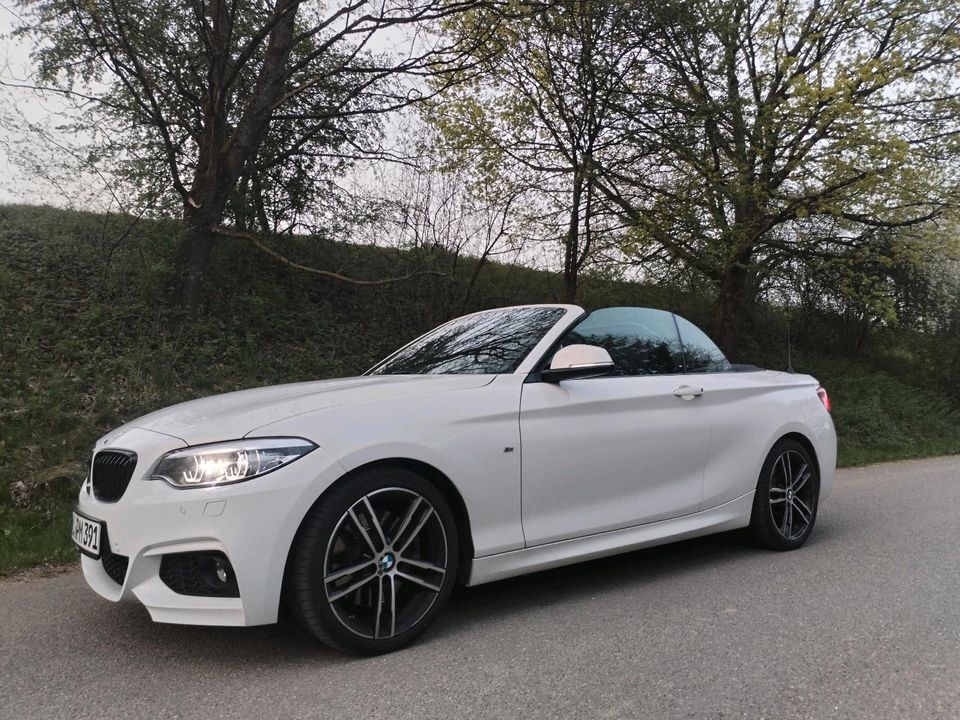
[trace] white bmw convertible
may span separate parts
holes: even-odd
[[[683,538],[746,527],[758,543],[777,550],[795,550],[807,540],[835,475],[836,441],[827,394],[811,376],[733,367],[703,332],[683,318],[661,310],[624,307],[587,311],[572,305],[537,305],[488,310],[452,320],[403,347],[361,377],[253,389],[187,402],[137,419],[99,440],[72,520],[87,583],[105,599],[140,601],[155,621],[215,625],[255,625],[275,622],[283,601],[309,632],[334,648],[366,655],[394,650],[414,640],[440,612],[456,582],[473,585]]]

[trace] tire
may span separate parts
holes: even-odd
[[[797,549],[804,544],[812,532],[817,516],[819,492],[819,470],[816,462],[807,448],[796,440],[785,438],[776,443],[768,455],[760,471],[748,533],[758,545],[771,549],[784,551]]]
[[[287,575],[286,600],[295,617],[312,636],[336,650],[359,655],[375,655],[395,651],[413,642],[443,609],[456,582],[459,551],[454,517],[443,495],[423,477],[402,467],[378,467],[358,472],[332,487],[308,513],[292,545]]]

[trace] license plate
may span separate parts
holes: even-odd
[[[72,539],[80,551],[95,559],[100,559],[100,545],[103,526],[102,522],[93,520],[74,511],[72,517]]]

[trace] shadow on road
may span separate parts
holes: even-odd
[[[429,643],[442,642],[465,631],[479,621],[496,622],[541,608],[572,603],[644,584],[656,583],[695,572],[707,565],[721,567],[769,555],[772,562],[777,554],[751,547],[739,533],[726,533],[606,558],[472,588],[460,588],[456,590],[445,612],[424,640]],[[163,661],[202,661],[211,666],[237,667],[238,663],[257,665],[336,663],[365,662],[335,653],[305,636],[293,620],[284,617],[278,625],[249,628],[217,628],[156,624],[151,621],[143,608],[135,604],[112,605],[105,602],[97,602],[77,611],[81,614],[97,612],[99,625],[109,614],[111,629],[108,637],[101,637],[100,641],[111,646],[111,653],[127,653],[141,661],[145,652]],[[825,523],[819,527],[803,552],[808,551],[831,537],[836,530]]]
[[[617,555],[471,588],[459,588],[454,594],[444,617],[440,618],[430,637],[457,633],[460,626],[484,619],[493,622],[508,616],[550,606],[577,602],[583,599],[616,592],[640,584],[655,583],[693,572],[706,565],[720,566],[767,552],[753,547],[740,532],[730,532]]]

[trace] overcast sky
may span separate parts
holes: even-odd
[[[0,86],[0,115],[4,120],[4,127],[0,132],[0,202],[42,202],[44,189],[28,178],[26,173],[14,161],[13,154],[36,141],[17,116],[17,109],[32,122],[42,125],[49,123],[59,106],[31,91]],[[14,10],[8,0],[0,0],[0,79],[5,83],[23,82],[30,74],[29,48],[22,43],[15,43],[10,35],[17,18]],[[6,128],[7,121],[15,121],[15,128]]]

